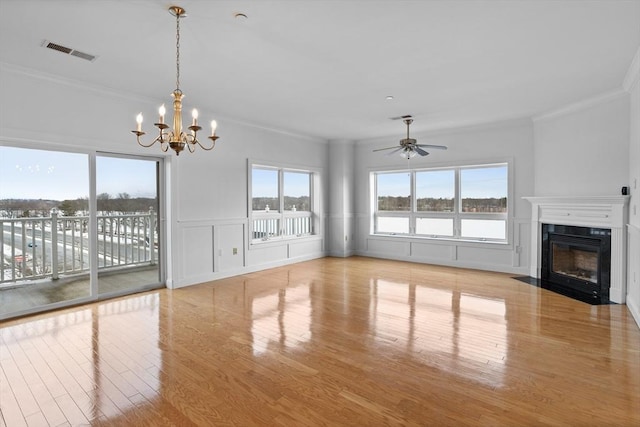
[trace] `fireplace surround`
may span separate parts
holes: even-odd
[[[541,276],[543,287],[562,293],[569,294],[581,300],[590,300],[594,303],[609,303],[611,252],[611,229],[551,224],[542,224],[541,263]]]
[[[609,254],[602,253],[608,259],[609,267],[609,301],[617,303],[626,303],[626,226],[628,219],[628,206],[629,196],[605,196],[583,197],[569,196],[567,197],[524,197],[532,204],[531,227],[531,244],[530,277],[543,280],[543,248],[546,243],[543,233],[543,228],[545,224],[554,226],[554,232],[559,226],[578,227],[601,230],[597,233],[604,233],[610,242]],[[587,249],[575,240],[556,242],[563,251],[569,247],[574,246],[573,251],[579,253],[570,256],[582,257],[593,253],[593,248]],[[599,240],[600,235],[593,235],[587,238]],[[587,280],[583,280],[584,286],[589,287]],[[553,268],[545,263],[544,268]],[[592,283],[591,274],[588,281]],[[580,259],[579,263],[586,262]],[[603,291],[599,290],[601,296]],[[588,273],[578,273],[584,275]]]

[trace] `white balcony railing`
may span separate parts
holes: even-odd
[[[265,241],[280,237],[282,238],[291,237],[299,237],[313,234],[312,212],[298,212],[292,213],[288,212],[283,215],[276,213],[258,213],[254,212],[251,224],[252,226],[252,239],[255,241]]]
[[[16,282],[50,277],[55,280],[61,276],[86,272],[90,269],[89,236],[89,216],[60,217],[57,213],[52,213],[51,217],[10,219],[0,218],[0,263],[0,283]],[[98,242],[98,269],[136,265],[143,265],[155,264],[157,259],[157,224],[155,211],[143,214],[97,216]]]

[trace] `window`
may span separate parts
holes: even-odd
[[[508,177],[506,165],[484,167],[466,168],[460,169],[460,179],[461,221],[460,234],[461,238],[481,239],[506,240]]]
[[[390,215],[381,216],[378,222],[378,229],[383,233],[408,233],[410,224],[406,215],[396,216],[391,212],[406,212],[411,211],[410,173],[402,173],[387,173],[378,175],[377,186],[377,210],[383,212],[388,212]]]
[[[252,172],[252,211],[264,211],[268,212],[271,210],[279,211],[278,169],[254,168]]]
[[[274,239],[303,237],[314,234],[313,191],[314,173],[309,171],[295,170],[263,165],[251,165],[251,239],[255,242],[266,241]]]
[[[408,172],[372,172],[372,183],[376,200],[373,207],[373,233],[378,234],[385,234],[437,238],[445,238],[503,242],[507,242],[508,198],[509,187],[508,178],[508,163],[467,166],[419,170]]]

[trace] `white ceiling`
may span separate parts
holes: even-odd
[[[415,117],[413,132],[533,116],[620,88],[640,41],[640,0],[580,1],[576,0],[430,1],[352,1],[344,0],[236,1],[175,0],[190,16],[181,21],[181,83],[186,111],[195,106],[218,115],[221,128],[225,118],[310,136],[332,139],[360,139],[404,133],[404,124],[388,118],[410,113]],[[175,19],[167,11],[170,0],[0,0],[0,61],[169,103],[175,85]],[[97,61],[91,62],[40,47],[44,39],[98,56]],[[246,13],[248,20],[234,19],[235,12]],[[396,97],[391,101],[384,100],[388,94]]]

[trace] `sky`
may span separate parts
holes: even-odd
[[[461,169],[461,189],[463,198],[507,197],[508,181],[506,166],[465,169]],[[453,170],[435,170],[437,171],[417,172],[417,197],[454,198],[455,180]],[[396,173],[381,173],[377,175],[378,183],[378,194],[382,196],[410,196],[410,172],[398,172]]]
[[[265,169],[253,168],[252,175],[252,197],[278,197],[278,170],[274,169]],[[309,173],[304,173],[284,171],[284,190],[286,196],[294,197],[309,196],[310,190]]]
[[[0,146],[0,199],[40,199],[63,200],[89,197],[88,154],[70,153]],[[97,194],[106,193],[116,197],[119,193],[127,193],[132,197],[156,197],[156,160],[150,160],[97,156],[96,163]],[[507,167],[461,169],[462,197],[505,197],[507,192]],[[418,197],[429,195],[438,198],[452,198],[453,175],[451,170],[418,172]],[[252,197],[278,197],[278,171],[274,169],[261,169],[253,168]],[[388,196],[409,196],[410,177],[408,172],[378,174],[378,188]],[[287,196],[297,197],[309,195],[309,175],[305,173],[285,172],[285,191]]]
[[[89,194],[89,158],[87,154],[50,151],[0,146],[0,199],[29,199],[74,200],[78,198],[87,198]],[[156,197],[156,160],[127,159],[98,156],[96,162],[96,170],[97,194],[105,192],[115,196],[120,193],[127,193],[132,197]]]

